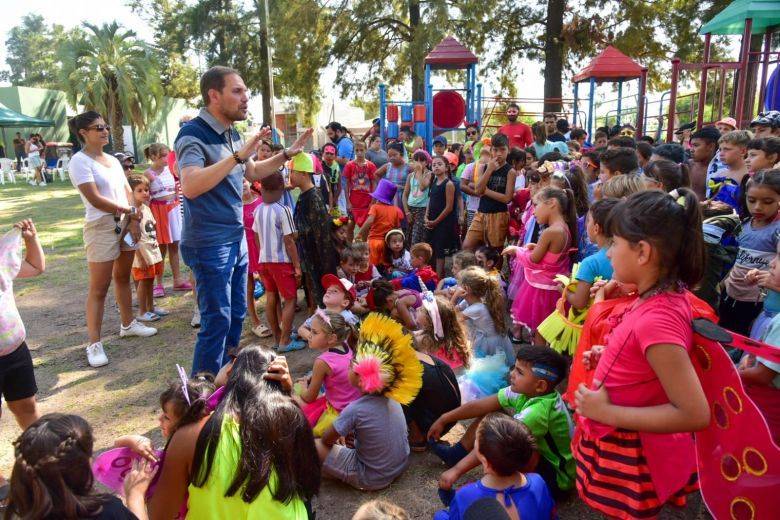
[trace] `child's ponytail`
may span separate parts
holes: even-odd
[[[493,321],[497,333],[501,335],[506,334],[507,330],[505,315],[505,311],[506,305],[504,296],[499,281],[496,277],[487,275],[487,290],[485,296],[485,304]]]
[[[683,238],[676,263],[678,267],[678,278],[689,287],[696,285],[704,275],[706,253],[704,243],[701,210],[698,198],[694,192],[687,188],[680,188],[669,193],[677,203],[683,205],[685,222],[683,229],[687,231],[687,235]]]

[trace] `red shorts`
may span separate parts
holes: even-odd
[[[140,281],[146,279],[153,279],[157,276],[162,274],[164,269],[163,261],[145,268],[137,268],[133,267],[132,270],[133,279],[136,281]]]
[[[267,292],[278,293],[286,300],[297,298],[297,286],[294,268],[292,263],[276,263],[270,262],[268,263],[259,263],[258,271]]]

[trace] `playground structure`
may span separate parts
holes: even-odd
[[[380,115],[380,136],[383,143],[389,138],[397,139],[402,126],[413,127],[415,133],[423,137],[426,147],[430,148],[434,135],[461,128],[464,122],[480,122],[482,118],[481,101],[482,85],[476,82],[476,67],[478,57],[452,37],[446,37],[425,57],[425,100],[399,101],[388,100],[385,84],[379,85]],[[431,83],[431,75],[435,70],[466,70],[466,77],[464,89],[434,89]]]
[[[736,0],[702,26],[700,32],[704,37],[703,63],[684,63],[678,58],[672,59],[671,88],[654,101],[650,101],[646,94],[648,70],[612,46],[608,46],[573,78],[573,99],[551,99],[483,97],[482,84],[477,82],[476,74],[477,56],[451,36],[442,40],[425,58],[425,94],[423,100],[388,100],[386,85],[379,85],[380,117],[380,134],[383,144],[388,139],[397,139],[401,128],[409,127],[424,139],[425,147],[430,151],[434,136],[449,131],[457,131],[467,123],[477,123],[483,135],[497,129],[507,103],[514,102],[521,106],[520,118],[531,116],[540,118],[545,104],[553,103],[561,106],[557,114],[571,120],[573,125],[585,128],[591,137],[600,119],[604,126],[629,122],[635,124],[637,137],[652,131],[659,140],[665,132],[666,142],[672,142],[674,129],[683,122],[695,121],[697,127],[715,122],[727,116],[735,117],[740,128],[746,128],[757,111],[756,106],[768,109],[780,109],[780,51],[771,51],[772,35],[780,29],[780,0]],[[717,35],[743,34],[738,62],[710,62],[712,34]],[[465,85],[462,89],[450,88],[434,89],[431,83],[432,72],[445,69],[461,69],[466,71]],[[617,83],[617,98],[599,103],[595,101],[596,85],[606,83]],[[683,71],[700,72],[698,89],[680,95],[681,75]],[[638,95],[626,98],[622,96],[624,82],[639,80]],[[713,72],[717,88],[706,119],[709,77]],[[750,51],[751,36],[763,34],[763,50]],[[579,84],[589,83],[588,97],[580,98]],[[598,116],[598,108],[616,103],[616,108]],[[777,65],[770,79],[769,65]],[[726,96],[729,88],[733,89],[734,96]],[[582,110],[582,103],[587,103],[587,112]],[[539,105],[539,110],[528,109]],[[633,106],[627,106],[632,99]]]

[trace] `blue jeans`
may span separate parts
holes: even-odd
[[[201,315],[201,327],[198,333],[193,358],[192,374],[203,372],[217,373],[228,361],[227,351],[238,346],[247,309],[246,295],[248,259],[246,242],[242,240],[231,244],[194,248],[182,245],[180,251],[185,264],[191,268],[195,276],[199,311]]]

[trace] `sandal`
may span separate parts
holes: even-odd
[[[265,338],[269,337],[273,335],[272,331],[264,325],[260,324],[252,329],[252,333],[256,335],[257,337],[261,338]]]

